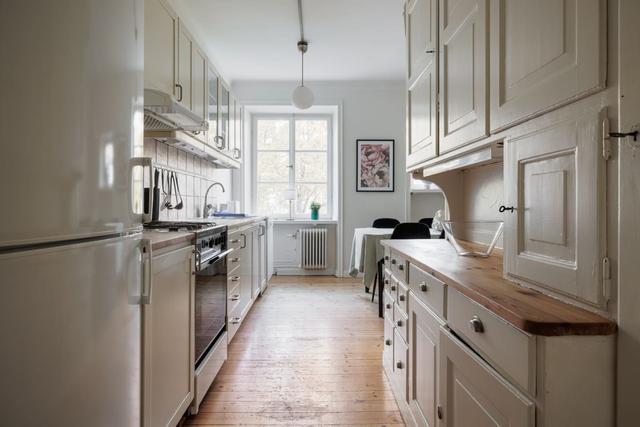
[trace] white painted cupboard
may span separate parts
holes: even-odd
[[[176,96],[176,65],[175,46],[178,35],[178,17],[168,5],[162,0],[146,0],[144,4],[145,8],[145,22],[144,77],[145,87],[158,90]]]

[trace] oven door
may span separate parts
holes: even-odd
[[[226,322],[227,260],[226,255],[231,251],[226,251],[207,260],[199,261],[196,273],[195,300],[195,366],[198,367],[218,338],[226,330]]]

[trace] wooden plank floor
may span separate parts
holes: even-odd
[[[404,425],[398,408],[382,368],[383,322],[377,316],[377,305],[370,302],[370,294],[365,294],[360,282],[330,277],[280,277],[274,278],[264,296],[258,299],[230,345],[228,359],[201,405],[199,414],[186,420],[185,425],[357,425],[400,426]]]

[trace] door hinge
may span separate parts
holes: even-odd
[[[611,271],[611,267],[609,258],[605,256],[602,260],[602,277],[603,295],[606,303],[607,301],[608,303],[610,296]]]
[[[443,419],[443,410],[441,406],[437,406],[437,415],[438,419]]]
[[[604,117],[602,125],[602,155],[605,160],[610,160],[612,156],[611,147],[610,126],[609,117]]]

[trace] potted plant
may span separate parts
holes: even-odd
[[[311,219],[314,220],[318,220],[319,218],[319,211],[321,207],[321,204],[315,201],[314,201],[310,204],[311,214]]]

